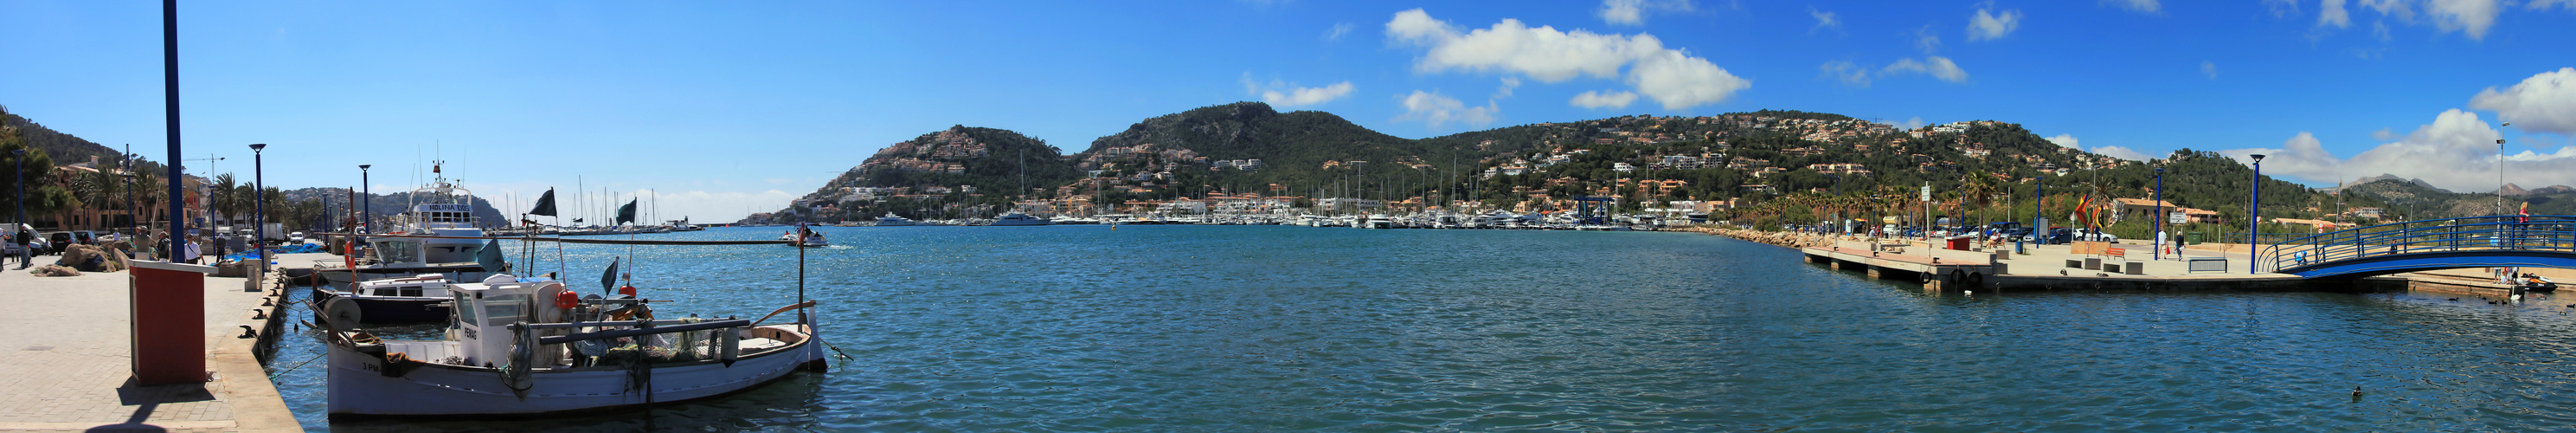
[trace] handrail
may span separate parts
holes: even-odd
[[[2318,266],[2349,260],[2404,254],[2473,251],[2538,251],[2576,254],[2576,216],[2556,215],[2511,215],[2453,218],[2384,224],[2323,233],[2261,246],[2257,249],[2254,272],[2269,272]]]

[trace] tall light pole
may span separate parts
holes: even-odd
[[[2495,208],[2495,215],[2501,215],[2503,211],[2501,201],[2503,193],[2503,188],[2505,184],[2504,177],[2505,139],[2500,138],[2496,140],[2498,150],[2497,167],[2499,182],[2499,189],[2497,193]],[[2505,122],[2499,126],[2509,126],[2511,122]]]
[[[2164,204],[2161,198],[2162,189],[2162,179],[2165,169],[2157,166],[2154,170],[2157,182],[2155,198],[2156,202],[2156,212],[2152,215],[2156,225],[2155,244],[2152,248],[2154,251],[2151,256],[2153,260],[2161,260],[2161,252],[2166,244],[2166,236],[2164,226],[2165,217]]]
[[[270,257],[265,247],[264,174],[264,160],[262,152],[267,145],[262,142],[248,145],[254,152],[254,211],[253,222],[255,230],[255,237],[252,243],[254,249],[258,251],[260,276],[265,279]]]
[[[16,161],[15,178],[13,185],[15,189],[16,218],[12,223],[21,225],[18,227],[11,227],[10,232],[15,233],[32,228],[26,222],[24,199],[24,166],[26,150],[22,149],[14,149],[10,152]],[[8,242],[17,242],[14,238]]]
[[[363,200],[366,202],[361,220],[363,233],[372,233],[372,196],[368,170],[372,164],[363,164],[358,167],[362,169],[362,187],[365,192]]]
[[[2253,161],[2253,179],[2252,196],[2249,206],[2249,235],[2248,239],[2249,255],[2248,270],[2249,274],[2255,271],[2255,261],[2259,255],[2259,233],[2260,163],[2266,155],[2254,153],[2251,157]]]

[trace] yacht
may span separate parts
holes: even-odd
[[[914,226],[914,221],[894,214],[890,212],[882,217],[877,219],[874,225],[879,227]]]
[[[1024,226],[1049,225],[1050,221],[1045,219],[1039,218],[1017,211],[1013,211],[1000,216],[989,224],[995,226]]]

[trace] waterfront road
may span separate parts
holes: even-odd
[[[206,277],[204,334],[209,346],[205,365],[215,379],[201,384],[137,386],[131,378],[129,272],[99,272],[70,277],[38,277],[17,268],[13,257],[5,272],[0,272],[0,330],[0,392],[0,431],[301,431],[250,350],[258,339],[242,338],[242,325],[260,326],[251,313],[276,292],[263,289],[245,290],[245,278]],[[41,264],[57,257],[38,257]]]

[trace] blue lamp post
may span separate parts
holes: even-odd
[[[2249,251],[2248,273],[2255,272],[2255,262],[2259,256],[2259,233],[2260,163],[2266,156],[2262,154],[2255,154],[2251,155],[2253,162],[2253,179],[2252,195],[2249,206],[2249,235],[2248,239]]]
[[[12,184],[15,188],[16,218],[12,223],[21,225],[18,227],[11,227],[9,232],[14,233],[32,227],[26,223],[24,200],[24,175],[25,149],[13,149],[10,153],[16,161],[15,178]],[[7,242],[15,242],[15,239],[11,239]]]
[[[250,144],[249,146],[254,152],[254,219],[255,237],[252,242],[252,246],[259,254],[259,269],[261,278],[265,278],[270,258],[265,245],[264,177],[262,152],[267,144]]]
[[[2162,166],[2154,169],[2157,181],[2155,198],[2156,202],[2156,212],[2152,215],[2156,225],[2154,252],[2152,254],[2152,260],[2161,260],[2161,252],[2167,243],[2164,226],[2164,221],[2166,217],[2161,197],[2162,189],[2162,176],[2165,170]]]

